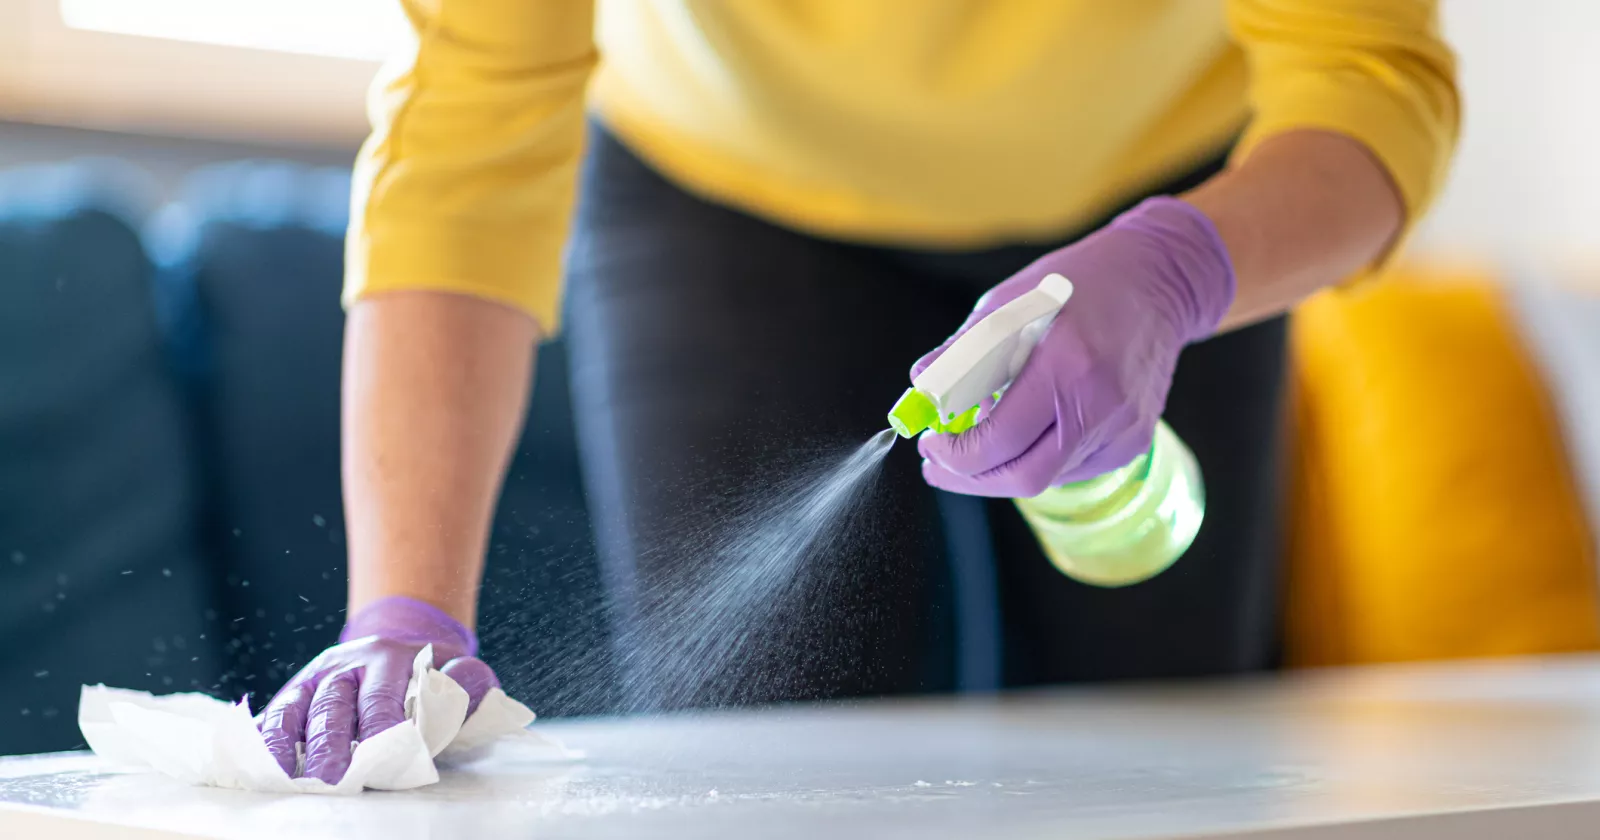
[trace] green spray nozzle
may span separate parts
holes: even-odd
[[[1027,357],[1073,292],[1072,282],[1062,275],[1051,273],[1040,280],[1037,286],[990,312],[955,338],[929,365],[914,377],[911,389],[906,391],[888,414],[891,427],[902,437],[911,437],[929,428],[940,433],[960,433],[975,426],[981,402],[998,398],[1021,369]]]
[[[928,429],[941,433],[961,433],[975,425],[980,406],[975,405],[959,415],[954,414],[942,419],[934,402],[928,395],[913,387],[906,390],[888,413],[888,420],[891,427],[900,437],[911,438]]]

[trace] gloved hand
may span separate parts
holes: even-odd
[[[977,425],[960,435],[924,434],[918,442],[925,480],[933,486],[964,494],[1014,498],[1033,497],[1051,487],[1086,479],[1123,466],[1149,448],[1168,393],[1179,354],[1186,344],[1211,336],[1233,302],[1235,279],[1230,257],[1213,223],[1197,209],[1174,197],[1151,198],[1082,240],[1044,256],[986,293],[958,333],[914,365],[913,380],[967,329],[989,313],[1033,288],[1050,272],[1063,274],[1076,289],[997,405],[986,405]]]
[[[425,645],[433,644],[434,664],[468,691],[470,717],[489,690],[500,684],[490,667],[474,657],[478,642],[473,632],[439,609],[411,598],[395,596],[375,601],[347,620],[338,644],[312,660],[280,690],[256,720],[271,754],[291,776],[296,768],[296,744],[305,743],[304,776],[336,785],[343,777],[352,759],[353,740],[365,740],[404,721],[404,699],[416,656]]]

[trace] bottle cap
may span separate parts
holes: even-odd
[[[975,425],[980,406],[975,405],[961,414],[942,419],[933,400],[923,392],[914,387],[906,390],[892,408],[888,416],[889,425],[901,437],[910,438],[928,429],[941,433],[959,434]]]
[[[902,438],[911,438],[928,428],[938,425],[939,421],[938,411],[933,401],[920,391],[914,388],[908,388],[894,405],[888,415],[889,426]]]

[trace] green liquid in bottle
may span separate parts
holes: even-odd
[[[1192,545],[1204,516],[1204,489],[1197,463],[1192,453],[1165,423],[1159,423],[1150,450],[1124,467],[1082,482],[1052,488],[1033,498],[1014,501],[1034,531],[1049,560],[1066,575],[1082,582],[1105,587],[1120,587],[1144,581],[1167,569]]]

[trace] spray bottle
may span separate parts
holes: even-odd
[[[1158,424],[1150,449],[1127,465],[1091,479],[1052,488],[1033,498],[1014,500],[1053,564],[1070,578],[1111,588],[1141,582],[1165,570],[1192,545],[1204,515],[1204,489],[1195,457],[1165,423]],[[1034,289],[1014,299],[972,326],[914,380],[887,415],[892,429],[908,439],[924,431],[955,434],[976,425],[981,401],[987,396],[999,400],[1074,289],[1063,275],[1050,274]]]

